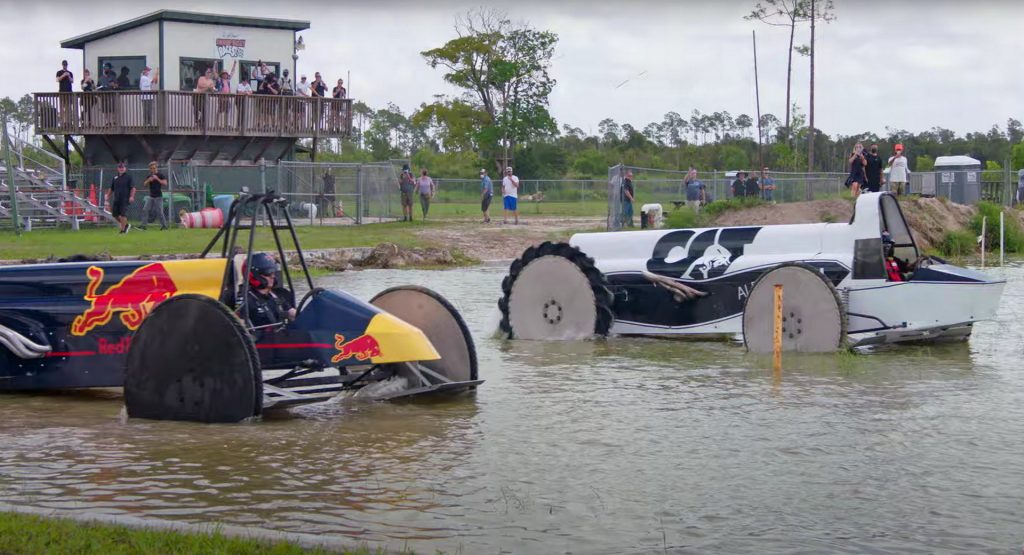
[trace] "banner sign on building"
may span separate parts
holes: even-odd
[[[245,39],[241,39],[231,33],[224,37],[216,39],[217,58],[240,58],[244,57],[244,51],[246,43]]]

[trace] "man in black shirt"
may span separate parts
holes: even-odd
[[[633,213],[634,215],[633,205],[635,194],[633,182],[633,175],[631,171],[627,171],[625,178],[623,181],[621,194],[622,214],[622,218],[621,227],[634,227],[633,220]]]
[[[740,170],[736,175],[736,179],[731,183],[732,194],[733,198],[741,198],[745,196],[745,179],[748,173]]]
[[[130,175],[127,174],[125,164],[122,162],[117,165],[117,173],[113,179],[110,188],[110,198],[109,202],[111,210],[111,214],[116,218],[120,226],[120,233],[127,233],[131,227],[127,220],[127,210],[129,205],[134,201],[135,189]]]
[[[745,182],[745,197],[758,198],[760,197],[760,186],[759,181],[755,173],[752,172],[747,178]]]
[[[868,192],[880,192],[882,183],[883,162],[881,158],[878,154],[878,144],[873,142],[869,152],[865,155],[867,163],[865,168],[867,177],[867,181],[866,188]]]
[[[68,62],[64,59],[61,63],[62,69],[58,70],[56,74],[56,79],[59,85],[58,92],[67,93],[72,92],[73,76],[72,72],[68,70]]]
[[[252,268],[247,273],[249,288],[245,299],[247,312],[250,322],[254,328],[259,328],[278,324],[285,320],[294,320],[296,316],[296,310],[290,306],[287,300],[273,292],[276,282],[278,267],[276,260],[267,253],[255,253],[252,257]]]
[[[158,171],[158,166],[156,162],[150,162],[149,167],[150,175],[144,180],[143,186],[149,185],[149,195],[146,199],[146,205],[144,206],[143,217],[141,228],[145,230],[151,219],[159,218],[161,226],[160,230],[167,230],[167,222],[163,207],[162,187],[167,185],[167,180],[165,176]]]

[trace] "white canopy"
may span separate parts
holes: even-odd
[[[941,156],[936,158],[934,165],[935,168],[946,167],[977,166],[980,167],[981,163],[980,161],[965,155],[957,155],[955,156]]]

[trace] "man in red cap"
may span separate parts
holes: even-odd
[[[904,154],[904,149],[902,144],[896,144],[894,148],[894,154],[889,158],[888,164],[890,168],[888,180],[890,184],[890,191],[898,196],[903,195],[909,180],[909,173],[908,162]]]

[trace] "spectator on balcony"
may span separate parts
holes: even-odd
[[[252,69],[251,74],[252,79],[257,80],[257,90],[260,90],[266,75],[269,71],[266,65],[260,59]]]
[[[417,188],[419,193],[421,206],[423,213],[423,219],[426,220],[428,214],[430,203],[436,192],[436,186],[432,179],[428,176],[428,171],[423,169],[417,184]]]
[[[85,126],[91,126],[91,113],[96,101],[92,95],[84,95],[82,99],[82,113]],[[96,87],[95,81],[92,78],[89,69],[83,69],[83,78],[80,84],[81,91],[86,93],[95,91]]]
[[[150,173],[142,184],[149,187],[149,194],[145,199],[141,229],[145,230],[151,219],[159,219],[161,231],[167,229],[167,221],[163,205],[162,187],[166,187],[168,183],[166,176],[158,171],[158,166],[156,162],[150,162],[148,168]]]
[[[100,77],[98,91],[116,91],[118,88],[117,76],[112,67],[110,62],[103,63],[103,70]],[[110,126],[114,125],[113,117],[114,117],[115,98],[111,95],[103,95],[101,99],[102,125],[106,126]]]
[[[297,95],[306,97],[310,96],[310,86],[307,80],[307,76],[302,75],[298,84],[296,90]]]
[[[244,81],[240,81],[236,88],[236,94],[243,95],[250,95],[254,93],[248,81]]]
[[[341,128],[346,119],[346,108],[345,103],[338,102],[331,111],[332,117],[331,126],[333,130],[337,130]],[[337,99],[343,99],[347,98],[347,91],[343,84],[343,79],[338,79],[337,84],[332,91],[332,98]]]
[[[319,72],[315,72],[315,78],[311,85],[311,96],[314,96],[322,98],[326,97],[327,92],[328,88],[326,84],[323,80]]]
[[[68,70],[68,61],[62,60],[62,67],[56,74],[56,78],[59,93],[71,93],[74,77],[71,71]],[[73,99],[70,95],[61,95],[59,98],[59,106],[61,125],[68,128],[72,125]]]
[[[131,79],[129,73],[131,72],[127,66],[122,66],[120,74],[117,78],[117,82],[119,90],[128,90],[132,88],[132,84]]]
[[[150,78],[151,68],[147,66],[143,68],[139,81],[139,90],[147,93],[157,89],[159,81],[159,77],[157,74]],[[148,126],[152,124],[154,100],[152,94],[145,94],[142,98],[144,119],[144,125]]]
[[[280,80],[281,90],[281,94],[285,96],[292,96],[295,94],[295,90],[293,81],[289,74],[289,69],[284,69]]]
[[[195,92],[200,94],[193,95],[193,102],[195,125],[200,128],[205,128],[205,112],[206,96],[214,91],[215,86],[213,68],[207,68],[205,72],[199,78],[196,85]]]
[[[231,71],[221,71],[220,77],[215,81],[215,91],[219,94],[230,94],[232,77],[236,67],[237,61],[235,61],[232,66]],[[219,106],[218,115],[219,125],[226,127],[228,123],[231,106],[234,99],[226,98],[215,99]]]
[[[61,61],[62,68],[56,72],[56,80],[58,84],[58,92],[67,93],[72,92],[73,79],[74,79],[73,73],[68,68],[68,63],[65,59]]]

